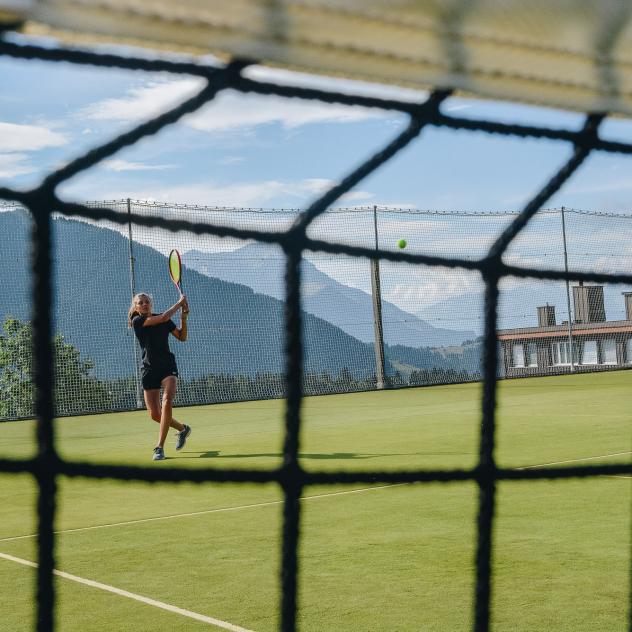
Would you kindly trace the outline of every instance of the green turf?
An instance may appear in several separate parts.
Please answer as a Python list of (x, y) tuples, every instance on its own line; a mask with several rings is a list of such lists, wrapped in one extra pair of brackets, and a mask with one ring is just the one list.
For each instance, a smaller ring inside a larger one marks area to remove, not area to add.
[[(157, 485), (62, 478), (56, 527), (59, 531), (55, 566), (63, 571), (261, 632), (278, 629), (281, 494), (275, 485)], [(477, 488), (471, 483), (393, 486), (303, 501), (300, 571), (299, 623), (301, 631), (446, 631), (471, 629)], [(553, 629), (572, 632), (627, 629), (629, 573), (630, 479), (604, 477), (590, 480), (500, 483), (495, 527), (493, 629), (530, 632)], [(311, 471), (472, 467), (477, 461), (480, 414), (480, 384), (309, 398), (303, 402), (302, 464)], [(500, 465), (512, 467), (576, 460), (576, 464), (629, 461), (632, 372), (619, 372), (502, 382), (499, 389), (497, 456)], [(176, 416), (195, 428), (189, 444), (178, 454), (169, 443), (165, 463), (150, 461), (158, 426), (140, 412), (63, 419), (57, 422), (57, 445), (65, 458), (153, 466), (272, 468), (280, 463), (284, 402), (270, 401), (179, 409)], [(73, 632), (112, 630), (203, 630), (214, 626), (59, 578), (58, 630)], [(35, 533), (34, 486), (28, 475), (0, 476), (0, 552), (34, 561), (34, 538), (9, 539)], [(0, 582), (5, 588), (0, 607), (0, 631), (20, 632), (33, 629), (33, 570), (0, 558)], [(26, 422), (0, 424), (0, 456), (28, 456), (34, 452), (34, 423)], [(304, 494), (311, 497), (365, 486), (308, 488)], [(206, 513), (133, 523), (129, 522), (195, 512)], [(618, 453), (628, 453), (594, 460), (580, 460)]]

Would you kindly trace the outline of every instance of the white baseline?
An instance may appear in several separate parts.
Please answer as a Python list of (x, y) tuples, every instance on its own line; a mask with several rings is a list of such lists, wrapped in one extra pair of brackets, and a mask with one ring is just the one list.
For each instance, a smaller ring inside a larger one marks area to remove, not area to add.
[[(283, 500), (243, 505), (161, 516), (83, 527), (55, 531), (55, 534), (62, 534), (137, 524), (217, 513), (236, 511), (254, 508), (272, 506), (281, 504)], [(405, 485), (409, 485), (411, 483), (397, 483), (356, 489), (301, 497), (301, 500), (312, 500), (366, 492)], [(632, 451), (621, 452), (561, 461), (519, 467), (514, 469), (519, 470), (535, 469), (545, 467), (607, 458), (632, 454)], [(5, 542), (25, 539), (36, 538), (37, 534), (22, 535), (0, 538), (0, 542)], [(608, 478), (631, 478), (622, 475), (620, 476), (611, 476)]]
[(612, 457), (632, 454), (632, 450), (623, 452), (614, 453), (603, 455), (587, 457), (576, 459), (567, 460), (527, 466), (516, 468), (516, 470), (536, 469), (551, 466), (594, 460), (608, 458)]
[[(183, 616), (216, 626), (217, 627), (234, 632), (252, 632), (252, 631), (212, 617), (210, 617), (140, 595), (123, 590), (106, 584), (83, 578), (58, 570), (53, 570), (53, 574), (62, 578), (105, 591), (174, 613)], [(0, 552), (0, 558), (26, 566), (33, 568), (37, 568), (37, 564), (33, 562), (16, 557)]]
[[(55, 534), (62, 534), (138, 524), (187, 517), (242, 510), (253, 508), (272, 506), (282, 504), (284, 500), (278, 500), (244, 505), (198, 511), (132, 520), (114, 523), (109, 523), (84, 527), (55, 531)], [(312, 500), (366, 492), (410, 484), (408, 483), (391, 484), (343, 491), (301, 497), (301, 500)], [(37, 534), (24, 535), (0, 538), (0, 542), (5, 542), (32, 538), (36, 538)]]

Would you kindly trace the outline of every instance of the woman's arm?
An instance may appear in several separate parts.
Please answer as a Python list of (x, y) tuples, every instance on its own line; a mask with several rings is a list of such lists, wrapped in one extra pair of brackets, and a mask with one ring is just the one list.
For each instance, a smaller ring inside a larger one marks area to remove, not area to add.
[(181, 313), (181, 323), (180, 327), (173, 330), (170, 332), (181, 342), (186, 341), (188, 333), (187, 322), (189, 311), (188, 303), (185, 300)]
[(148, 316), (143, 323), (143, 327), (161, 324), (162, 323), (168, 322), (171, 318), (182, 306), (186, 304), (186, 297), (182, 295), (178, 302), (161, 314), (157, 315)]

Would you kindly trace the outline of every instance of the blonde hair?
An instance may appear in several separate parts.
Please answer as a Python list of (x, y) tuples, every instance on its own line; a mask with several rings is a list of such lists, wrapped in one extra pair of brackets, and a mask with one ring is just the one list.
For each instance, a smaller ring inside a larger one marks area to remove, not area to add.
[(151, 295), (143, 292), (133, 295), (132, 301), (130, 307), (128, 311), (128, 327), (132, 327), (132, 322), (135, 316), (140, 315), (136, 308), (136, 304), (138, 300), (142, 297), (147, 298), (150, 302), (151, 305), (153, 302)]

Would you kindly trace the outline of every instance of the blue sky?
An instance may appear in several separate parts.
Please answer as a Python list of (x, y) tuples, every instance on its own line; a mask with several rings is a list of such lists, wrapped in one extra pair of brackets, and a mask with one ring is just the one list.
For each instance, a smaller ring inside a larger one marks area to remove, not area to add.
[[(227, 92), (199, 112), (65, 183), (58, 191), (63, 198), (81, 201), (129, 198), (217, 206), (276, 207), (304, 207), (398, 133), (407, 122), (403, 116), (387, 112)], [(49, 171), (186, 98), (201, 85), (197, 79), (0, 58), (0, 185), (23, 189), (36, 185)], [(386, 205), (449, 211), (519, 211), (568, 157), (572, 149), (564, 143), (517, 139), (429, 128), (407, 149), (339, 201), (338, 206)], [(547, 206), (630, 213), (632, 206), (632, 157), (594, 154)], [(464, 273), (425, 269), (384, 285), (385, 298), (410, 312), (427, 314), (428, 307), (481, 288), (478, 278), (465, 279)], [(443, 110), (463, 116), (573, 128), (581, 126), (582, 115), (521, 105), (454, 98), (446, 102)], [(250, 76), (375, 95), (421, 101), (425, 93), (404, 89), (314, 77), (255, 67), (246, 72)], [(370, 282), (363, 261), (355, 269), (321, 261), (321, 269), (344, 282), (369, 292)], [(415, 250), (412, 225), (403, 218), (390, 224), (384, 238), (388, 245), (405, 235)], [(602, 133), (609, 138), (632, 140), (632, 123), (620, 120), (607, 122)], [(438, 234), (434, 251), (453, 254), (454, 236)], [(626, 237), (619, 250), (628, 262), (627, 232), (619, 231), (608, 239)], [(480, 245), (469, 235), (460, 255)], [(518, 252), (513, 260), (519, 264), (527, 259)], [(492, 235), (477, 235), (488, 244)]]
[[(128, 197), (210, 205), (305, 207), (317, 195), (394, 136), (406, 122), (402, 116), (378, 111), (224, 92), (219, 100), (162, 133), (114, 156), (102, 166), (65, 184), (60, 192), (65, 198), (78, 200)], [(0, 99), (0, 183), (21, 189), (36, 184), (46, 172), (191, 94), (200, 83), (194, 79), (1, 58), (0, 67), (3, 89)], [(427, 129), (419, 140), (339, 202), (343, 205), (380, 204), (442, 210), (518, 210), (568, 156), (571, 148), (561, 143), (490, 137), (486, 134)], [(600, 210), (626, 211), (631, 208), (632, 181), (628, 176), (632, 158), (601, 154), (591, 157), (581, 171), (548, 205)], [(580, 125), (580, 115), (539, 108), (454, 98), (444, 108), (464, 116), (572, 127)], [(303, 76), (254, 68), (250, 75), (407, 99), (422, 99), (423, 92)], [(625, 121), (607, 123), (606, 133), (611, 137), (632, 139), (632, 126)]]

